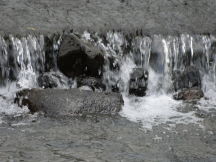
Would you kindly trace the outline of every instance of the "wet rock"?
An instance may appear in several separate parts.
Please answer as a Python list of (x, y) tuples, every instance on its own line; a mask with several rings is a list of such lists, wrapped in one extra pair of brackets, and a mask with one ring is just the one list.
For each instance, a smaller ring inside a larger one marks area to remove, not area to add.
[(40, 87), (45, 88), (68, 88), (69, 86), (69, 79), (61, 73), (59, 72), (46, 72), (48, 73), (41, 74), (38, 78), (38, 83)]
[(204, 98), (204, 94), (203, 91), (199, 88), (192, 88), (188, 89), (183, 89), (181, 90), (175, 94), (174, 93), (174, 97), (173, 95), (174, 99), (179, 100), (198, 100), (202, 98), (203, 96)]
[(214, 53), (216, 52), (216, 41), (215, 41), (213, 42), (212, 43), (210, 49), (211, 52)]
[(177, 71), (174, 72), (173, 77), (173, 82), (175, 91), (181, 90), (185, 88), (188, 89), (186, 88), (191, 88), (196, 87), (201, 88), (201, 78), (199, 70), (195, 67), (194, 66), (190, 66), (186, 68), (183, 72)]
[(105, 90), (106, 88), (106, 86), (105, 86), (100, 78), (88, 77), (81, 77), (77, 79), (77, 87), (86, 86), (90, 87), (91, 89), (95, 91), (96, 90)]
[(138, 96), (144, 96), (146, 93), (147, 86), (148, 72), (145, 71), (141, 68), (134, 68), (133, 71), (130, 76), (129, 87), (129, 94), (132, 94)]
[(120, 66), (117, 59), (111, 56), (108, 58), (108, 62), (110, 70), (115, 71), (119, 71), (120, 70)]
[(118, 87), (120, 87), (118, 83), (116, 84), (111, 86), (112, 93), (113, 92), (120, 92), (120, 88)]
[(31, 112), (43, 111), (47, 116), (66, 116), (70, 115), (91, 114), (108, 114), (106, 115), (116, 114), (120, 111), (123, 104), (123, 100), (121, 94), (117, 93), (97, 92), (87, 91), (76, 89), (62, 90), (64, 89), (33, 89), (29, 90), (23, 90), (17, 93), (15, 101), (20, 106), (27, 105)]
[(59, 68), (66, 76), (73, 77), (83, 75), (95, 77), (101, 77), (102, 75), (103, 66), (104, 62), (104, 56), (102, 51), (90, 43), (86, 41), (82, 40), (78, 36), (74, 34), (69, 34), (71, 35), (65, 35), (63, 38), (62, 45), (61, 43), (58, 59), (58, 64)]

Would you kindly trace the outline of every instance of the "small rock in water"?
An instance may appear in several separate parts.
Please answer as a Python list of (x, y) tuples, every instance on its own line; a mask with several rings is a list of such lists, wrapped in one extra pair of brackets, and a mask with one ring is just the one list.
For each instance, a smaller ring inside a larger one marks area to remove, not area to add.
[(193, 66), (188, 66), (190, 67), (186, 67), (184, 71), (175, 71), (173, 75), (173, 83), (175, 91), (177, 91), (176, 94), (173, 95), (174, 99), (179, 100), (197, 100), (205, 96), (201, 88), (201, 78), (200, 74), (199, 69)]
[(193, 66), (189, 66), (188, 68), (187, 66), (185, 70), (181, 72), (182, 71), (175, 71), (173, 75), (173, 82), (175, 90), (176, 91), (181, 90), (187, 88), (191, 88), (196, 87), (201, 88), (201, 78), (200, 73), (198, 68), (197, 70), (197, 68)]
[(59, 72), (48, 72), (43, 74), (38, 77), (38, 83), (40, 87), (45, 88), (68, 88), (69, 86), (69, 79), (61, 73)]
[(146, 94), (147, 86), (148, 72), (144, 71), (144, 69), (142, 68), (134, 68), (133, 71), (130, 76), (129, 87), (129, 94), (134, 94), (132, 95), (140, 96), (140, 97), (145, 95)]
[(79, 77), (81, 78), (77, 78), (77, 86), (78, 88), (83, 86), (87, 86), (91, 88), (91, 89), (95, 91), (98, 90), (105, 90), (106, 86), (103, 84), (101, 79), (100, 78), (88, 77)]
[(174, 99), (179, 100), (197, 100), (202, 98), (203, 96), (204, 98), (204, 94), (203, 91), (199, 88), (192, 88), (188, 89), (185, 89), (181, 90), (175, 94), (174, 93), (174, 97), (173, 95)]

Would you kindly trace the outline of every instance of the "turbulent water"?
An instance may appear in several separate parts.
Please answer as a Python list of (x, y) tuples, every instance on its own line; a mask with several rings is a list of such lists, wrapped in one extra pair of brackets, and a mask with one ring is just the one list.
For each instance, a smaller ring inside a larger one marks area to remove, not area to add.
[[(151, 37), (145, 36), (136, 36), (132, 37), (129, 35), (124, 35), (121, 33), (115, 33), (111, 32), (107, 34), (105, 43), (99, 36), (95, 35), (93, 36), (98, 38), (96, 44), (105, 50), (108, 56), (111, 55), (116, 57), (116, 61), (112, 63), (114, 68), (117, 64), (119, 66), (119, 70), (117, 71), (110, 68), (110, 66), (105, 66), (104, 80), (108, 88), (108, 89), (117, 82), (123, 94), (125, 104), (121, 113), (121, 115), (126, 117), (132, 121), (141, 122), (145, 128), (150, 128), (155, 124), (166, 123), (174, 124), (177, 123), (198, 123), (203, 119), (196, 117), (197, 110), (211, 111), (215, 111), (215, 66), (216, 61), (215, 54), (216, 54), (215, 45), (216, 38), (211, 35), (190, 35), (184, 34), (177, 36), (171, 36), (155, 35)], [(205, 94), (206, 98), (201, 100), (197, 105), (192, 105), (173, 100), (172, 95), (173, 91), (172, 76), (174, 70), (178, 70), (182, 71), (190, 65), (196, 66), (200, 70), (202, 78), (202, 88)], [(128, 96), (128, 91), (130, 75), (134, 67), (140, 67), (149, 72), (147, 96), (141, 98)], [(83, 35), (84, 38), (92, 41), (90, 34), (86, 32)], [(187, 107), (193, 107), (193, 110), (187, 110)]]
[[(109, 32), (104, 36), (94, 33), (83, 32), (82, 39), (90, 41), (104, 50), (106, 54), (106, 62), (104, 69), (103, 81), (106, 86), (108, 91), (112, 89), (113, 86), (117, 84), (123, 95), (125, 103), (121, 115), (133, 121), (142, 123), (144, 127), (148, 128), (161, 123), (167, 123), (171, 124), (180, 123), (188, 123), (192, 122), (199, 123), (202, 119), (196, 116), (196, 110), (202, 110), (210, 112), (214, 111), (216, 104), (215, 99), (216, 89), (215, 85), (216, 45), (216, 38), (212, 35), (190, 35), (184, 34), (177, 36), (165, 36), (161, 35), (145, 36), (138, 36), (116, 32)], [(13, 36), (5, 37), (0, 37), (0, 77), (1, 81), (0, 98), (0, 112), (1, 116), (8, 115), (20, 115), (28, 113), (28, 109), (22, 109), (13, 104), (13, 96), (17, 90), (24, 88), (29, 88), (38, 87), (37, 79), (38, 75), (47, 71), (58, 71), (56, 58), (61, 39), (57, 38), (47, 45), (47, 39), (43, 36), (30, 36), (18, 38)], [(181, 109), (188, 106), (187, 104), (172, 99), (172, 94), (173, 90), (172, 83), (172, 75), (174, 70), (182, 70), (191, 65), (196, 66), (200, 70), (202, 78), (202, 88), (207, 99), (203, 99), (195, 105), (193, 105), (194, 109), (186, 111)], [(149, 72), (147, 96), (143, 97), (128, 96), (128, 92), (130, 74), (135, 66)], [(112, 56), (115, 60), (110, 60), (108, 56)]]

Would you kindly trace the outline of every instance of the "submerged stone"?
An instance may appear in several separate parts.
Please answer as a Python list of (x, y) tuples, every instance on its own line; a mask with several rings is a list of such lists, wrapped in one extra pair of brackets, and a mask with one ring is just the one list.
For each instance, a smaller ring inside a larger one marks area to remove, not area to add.
[(182, 71), (175, 71), (173, 75), (173, 82), (175, 91), (181, 90), (187, 88), (191, 88), (196, 87), (201, 88), (201, 78), (200, 73), (198, 68), (197, 70), (197, 68), (193, 66), (189, 66), (188, 68), (187, 66), (185, 70), (181, 72)]
[(69, 79), (61, 73), (59, 72), (46, 72), (48, 73), (41, 74), (38, 78), (38, 85), (43, 88), (68, 88), (69, 86)]
[(35, 112), (40, 111), (44, 112), (48, 116), (62, 116), (75, 115), (92, 114), (96, 114), (113, 115), (118, 113), (121, 109), (123, 104), (123, 100), (121, 94), (117, 93), (97, 92), (88, 91), (76, 89), (62, 90), (64, 89), (32, 89), (30, 90), (23, 90), (17, 93), (15, 101), (20, 106), (28, 106), (31, 112)]
[(198, 100), (202, 98), (203, 96), (204, 98), (204, 94), (203, 91), (199, 88), (192, 88), (188, 89), (185, 89), (181, 90), (175, 94), (173, 95), (174, 99), (179, 100)]

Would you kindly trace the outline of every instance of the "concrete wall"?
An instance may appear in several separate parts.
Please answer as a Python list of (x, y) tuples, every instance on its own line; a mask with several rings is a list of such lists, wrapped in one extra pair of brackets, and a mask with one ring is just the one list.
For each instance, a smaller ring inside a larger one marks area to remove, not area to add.
[(96, 31), (102, 31), (112, 29), (121, 29), (126, 30), (143, 29), (144, 33), (148, 34), (151, 33), (173, 34), (178, 33), (216, 33), (216, 0), (0, 0), (0, 33), (30, 33), (34, 32), (39, 33), (52, 33), (57, 31), (61, 31), (66, 28), (72, 28), (76, 30), (83, 30), (88, 29)]

